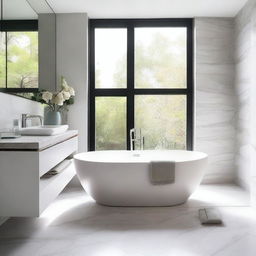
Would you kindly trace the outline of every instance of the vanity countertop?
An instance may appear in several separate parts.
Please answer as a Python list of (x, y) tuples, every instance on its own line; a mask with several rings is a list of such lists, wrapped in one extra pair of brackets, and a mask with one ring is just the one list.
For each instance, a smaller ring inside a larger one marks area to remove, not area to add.
[(18, 138), (12, 139), (0, 139), (0, 149), (1, 151), (6, 150), (27, 150), (40, 151), (46, 148), (50, 147), (54, 145), (62, 142), (78, 135), (78, 131), (76, 130), (69, 130), (64, 133), (56, 135), (50, 136), (22, 136)]

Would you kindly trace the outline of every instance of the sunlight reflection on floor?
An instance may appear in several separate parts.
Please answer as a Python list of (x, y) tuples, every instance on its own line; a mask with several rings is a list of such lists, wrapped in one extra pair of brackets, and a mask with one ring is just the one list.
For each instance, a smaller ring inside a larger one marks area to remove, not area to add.
[[(245, 191), (238, 187), (233, 185), (201, 185), (199, 188), (190, 198), (185, 204), (178, 206), (179, 207), (191, 208), (222, 206), (249, 206), (249, 194)], [(75, 208), (78, 208), (88, 203), (94, 204), (94, 200), (82, 189), (74, 188), (69, 188), (62, 193), (43, 213), (40, 217), (40, 219), (43, 219), (46, 225), (49, 225), (59, 218), (61, 216)]]
[(70, 198), (68, 195), (69, 191), (66, 191), (56, 200), (44, 211), (40, 217), (40, 219), (42, 219), (46, 220), (46, 225), (49, 225), (57, 219), (57, 218), (73, 208), (78, 207), (78, 206), (86, 203), (87, 202), (92, 201), (92, 199), (84, 194), (80, 191), (79, 190), (80, 194), (76, 193), (70, 193)]

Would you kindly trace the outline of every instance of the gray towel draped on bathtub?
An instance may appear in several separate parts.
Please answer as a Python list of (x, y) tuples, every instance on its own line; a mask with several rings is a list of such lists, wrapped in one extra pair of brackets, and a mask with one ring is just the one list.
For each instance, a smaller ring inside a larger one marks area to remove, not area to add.
[(175, 182), (175, 161), (151, 161), (150, 164), (150, 180), (153, 185), (159, 185), (170, 184)]

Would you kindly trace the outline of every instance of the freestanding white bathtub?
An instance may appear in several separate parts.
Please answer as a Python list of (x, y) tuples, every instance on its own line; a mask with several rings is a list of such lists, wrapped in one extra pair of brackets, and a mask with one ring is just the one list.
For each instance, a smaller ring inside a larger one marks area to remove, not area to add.
[[(74, 156), (76, 170), (78, 177), (83, 187), (86, 191), (97, 203), (110, 206), (170, 206), (184, 203), (199, 185), (203, 177), (204, 171), (207, 165), (207, 154), (193, 151), (171, 150), (160, 151), (152, 150), (146, 150), (144, 151), (96, 151), (78, 154)], [(171, 184), (161, 185), (152, 185), (150, 181), (149, 167), (152, 160), (175, 160), (175, 182)]]

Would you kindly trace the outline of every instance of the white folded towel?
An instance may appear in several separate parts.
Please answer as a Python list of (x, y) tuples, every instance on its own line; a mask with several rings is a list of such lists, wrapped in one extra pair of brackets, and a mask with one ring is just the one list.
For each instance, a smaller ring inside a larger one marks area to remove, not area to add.
[(150, 166), (150, 178), (151, 182), (153, 185), (170, 184), (175, 182), (175, 162), (173, 161), (151, 161)]

